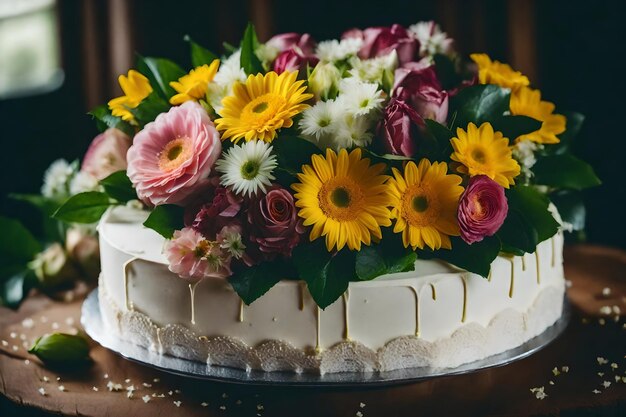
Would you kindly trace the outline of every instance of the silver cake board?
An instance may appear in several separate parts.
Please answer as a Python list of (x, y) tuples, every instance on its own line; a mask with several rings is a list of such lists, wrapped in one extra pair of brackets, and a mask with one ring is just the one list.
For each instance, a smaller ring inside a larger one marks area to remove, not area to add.
[(83, 303), (81, 321), (85, 331), (92, 339), (104, 347), (129, 360), (149, 367), (173, 374), (210, 381), (238, 384), (276, 386), (300, 386), (319, 387), (340, 386), (344, 387), (393, 385), (420, 381), (435, 377), (465, 374), (490, 368), (502, 366), (527, 357), (540, 350), (556, 339), (566, 329), (570, 316), (570, 307), (566, 297), (564, 301), (563, 313), (559, 320), (539, 335), (513, 349), (476, 361), (453, 368), (418, 367), (379, 372), (355, 372), (318, 374), (308, 373), (250, 371), (222, 366), (218, 366), (161, 354), (119, 339), (106, 329), (102, 320), (98, 299), (98, 289), (92, 291)]

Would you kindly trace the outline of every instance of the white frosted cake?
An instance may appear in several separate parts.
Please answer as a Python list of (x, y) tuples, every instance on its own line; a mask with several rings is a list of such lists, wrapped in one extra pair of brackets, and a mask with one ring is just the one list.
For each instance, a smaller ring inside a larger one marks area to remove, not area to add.
[(561, 233), (539, 244), (536, 252), (522, 257), (500, 256), (494, 260), (489, 279), (460, 270), (442, 262), (418, 260), (414, 271), (387, 275), (372, 281), (352, 282), (344, 295), (323, 311), (317, 306), (300, 280), (283, 280), (249, 306), (245, 305), (227, 282), (220, 279), (205, 279), (193, 287), (169, 270), (162, 251), (165, 240), (155, 232), (142, 226), (147, 212), (118, 208), (109, 212), (99, 224), (102, 270), (99, 289), (100, 308), (107, 328), (121, 338), (157, 352), (222, 366), (270, 371), (329, 372), (388, 370), (419, 366), (453, 367), (514, 348), (542, 332), (561, 316), (564, 291), (562, 256), (563, 237)]

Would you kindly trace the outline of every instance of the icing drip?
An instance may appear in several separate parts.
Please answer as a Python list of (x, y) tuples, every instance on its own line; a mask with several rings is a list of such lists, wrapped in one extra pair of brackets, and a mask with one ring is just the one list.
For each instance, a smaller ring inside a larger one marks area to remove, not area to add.
[(537, 284), (540, 284), (540, 261), (539, 252), (537, 248), (535, 252), (536, 264), (537, 282)]
[(345, 293), (342, 296), (344, 304), (344, 321), (345, 325), (344, 338), (345, 340), (350, 341), (351, 340), (349, 334), (349, 289), (347, 289)]
[(551, 267), (554, 267), (555, 265), (555, 237), (552, 237), (551, 240)]
[(463, 305), (461, 322), (464, 323), (466, 319), (467, 296), (467, 285), (466, 278), (467, 280), (466, 274), (464, 274), (460, 276), (463, 286)]
[(432, 300), (436, 300), (436, 291), (435, 287), (433, 283), (430, 283), (431, 291)]
[(513, 296), (514, 287), (515, 267), (514, 257), (509, 257), (511, 258), (507, 258), (510, 262), (511, 268), (510, 283), (509, 294), (509, 298), (512, 298)]
[(195, 290), (199, 282), (197, 282), (193, 284), (189, 284), (190, 295), (191, 315), (191, 324), (194, 325), (196, 324), (195, 319)]
[(200, 336), (199, 335), (198, 340), (204, 342), (208, 341), (208, 340), (207, 336)]
[(488, 275), (488, 282), (491, 282), (492, 278), (492, 269), (490, 268)]
[(321, 309), (316, 304), (316, 345), (315, 349), (316, 353), (320, 353), (322, 351), (320, 343), (320, 325), (321, 313)]
[(419, 337), (420, 333), (419, 328), (420, 317), (419, 304), (419, 296), (418, 292), (416, 288), (412, 286), (408, 286), (409, 289), (413, 292), (415, 301), (415, 336)]
[(241, 298), (240, 300), (238, 320), (239, 322), (243, 322), (244, 318), (244, 302)]
[(303, 281), (301, 281), (300, 283), (299, 281), (300, 298), (300, 302), (299, 307), (300, 311), (303, 311), (304, 309), (304, 301), (305, 295), (306, 283)]
[(129, 311), (133, 310), (133, 306), (131, 302), (129, 300), (128, 277), (128, 270), (132, 263), (138, 260), (138, 258), (137, 257), (133, 257), (125, 262), (122, 266), (123, 272), (123, 278), (125, 293), (125, 306), (127, 311)]
[(522, 264), (522, 271), (525, 271), (526, 269), (526, 265), (525, 256), (526, 254), (525, 253), (521, 256)]

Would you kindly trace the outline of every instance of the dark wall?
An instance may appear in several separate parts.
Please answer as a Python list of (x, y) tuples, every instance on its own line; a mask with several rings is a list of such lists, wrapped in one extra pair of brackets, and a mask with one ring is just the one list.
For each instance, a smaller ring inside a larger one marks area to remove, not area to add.
[[(604, 184), (585, 193), (588, 206), (588, 238), (591, 242), (626, 247), (626, 227), (622, 218), (624, 211), (623, 167), (626, 162), (626, 135), (623, 128), (626, 93), (624, 47), (626, 36), (626, 2), (617, 0), (588, 2), (565, 0), (528, 1), (533, 10), (537, 64), (535, 85), (541, 88), (545, 97), (557, 104), (559, 109), (580, 111), (588, 117), (575, 151), (594, 165)], [(297, 2), (284, 0), (212, 2), (187, 0), (165, 1), (137, 0), (130, 2), (134, 47), (144, 55), (164, 56), (188, 65), (187, 45), (181, 39), (186, 34), (215, 51), (220, 51), (221, 42), (236, 43), (248, 20), (253, 20), (268, 33), (292, 31), (309, 32), (317, 39), (337, 37), (347, 28), (399, 23), (407, 25), (425, 19), (436, 19), (456, 38), (460, 51), (468, 53), (481, 49), (502, 60), (509, 60), (510, 4), (515, 0), (435, 1), (365, 1), (346, 0)], [(83, 153), (96, 131), (86, 114), (83, 59), (81, 16), (77, 1), (60, 1), (64, 66), (67, 80), (59, 90), (42, 96), (0, 101), (0, 139), (3, 151), (0, 155), (0, 213), (28, 219), (34, 214), (24, 206), (10, 201), (5, 196), (11, 192), (38, 192), (43, 171), (51, 161), (59, 157), (74, 159)]]

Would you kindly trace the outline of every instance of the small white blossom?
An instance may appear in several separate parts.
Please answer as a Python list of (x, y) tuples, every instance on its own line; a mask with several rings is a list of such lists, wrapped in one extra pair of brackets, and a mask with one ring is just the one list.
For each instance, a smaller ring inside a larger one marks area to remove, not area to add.
[(235, 194), (251, 196), (260, 192), (266, 193), (266, 187), (271, 186), (271, 181), (275, 179), (271, 172), (277, 167), (276, 156), (271, 153), (273, 148), (268, 143), (258, 140), (255, 140), (244, 143), (242, 146), (236, 145), (229, 149), (223, 157), (216, 162), (216, 171), (222, 173), (220, 182), (223, 186), (231, 188)]
[(86, 172), (80, 171), (74, 176), (70, 182), (69, 190), (71, 195), (79, 194), (79, 193), (91, 191), (96, 191), (100, 189), (99, 181), (92, 175)]
[(397, 53), (394, 49), (391, 53), (381, 56), (369, 59), (360, 60), (357, 56), (350, 58), (349, 62), (352, 68), (349, 72), (352, 77), (364, 82), (368, 82), (380, 84), (382, 85), (385, 74), (385, 72), (393, 74), (393, 72), (398, 66), (398, 58)]
[(527, 180), (533, 176), (531, 168), (535, 165), (536, 161), (535, 152), (543, 146), (529, 140), (521, 140), (512, 147), (512, 154), (514, 159), (517, 160), (521, 168), (521, 172)]
[(225, 60), (221, 62), (219, 69), (212, 81), (208, 84), (207, 93), (207, 101), (218, 115), (223, 107), (221, 101), (225, 97), (233, 94), (233, 87), (236, 82), (245, 82), (247, 77), (240, 64), (240, 50), (238, 50)]
[(256, 48), (255, 53), (259, 60), (264, 63), (268, 64), (274, 61), (279, 54), (280, 53), (280, 49), (274, 45), (268, 42), (268, 43), (261, 44)]
[(44, 183), (41, 189), (41, 193), (45, 197), (57, 200), (68, 198), (70, 190), (70, 183), (77, 171), (77, 164), (73, 163), (71, 164), (63, 159), (58, 159), (51, 164), (44, 174)]
[(316, 99), (328, 99), (332, 94), (332, 93), (337, 91), (339, 82), (341, 78), (341, 74), (338, 68), (332, 63), (320, 62), (315, 66), (308, 79), (308, 86), (310, 91), (315, 95)]
[(439, 25), (432, 21), (425, 21), (409, 26), (409, 31), (418, 41), (420, 45), (420, 49), (419, 52), (421, 57), (432, 56), (438, 54), (450, 55), (454, 53), (453, 48), (453, 40), (448, 37), (446, 33), (442, 31)]
[(232, 257), (236, 259), (240, 259), (245, 253), (246, 245), (242, 241), (242, 237), (240, 233), (235, 230), (223, 230), (219, 233), (221, 238), (220, 247), (230, 253)]
[(372, 119), (365, 116), (351, 115), (346, 115), (341, 121), (337, 129), (335, 137), (335, 141), (344, 148), (351, 148), (355, 146), (364, 147), (370, 144), (373, 138), (373, 128)]
[(363, 40), (358, 38), (347, 38), (339, 41), (337, 40), (330, 40), (321, 42), (317, 45), (316, 54), (322, 62), (334, 62), (343, 60), (357, 54), (363, 44)]
[(332, 143), (335, 134), (342, 119), (347, 115), (343, 107), (339, 105), (335, 100), (330, 100), (326, 101), (320, 101), (313, 106), (305, 110), (299, 123), (299, 127), (303, 137), (314, 143), (322, 149), (329, 147), (334, 147)]
[(353, 77), (341, 80), (339, 87), (340, 96), (338, 97), (338, 101), (341, 101), (341, 105), (350, 113), (356, 116), (360, 116), (371, 115), (380, 109), (384, 100), (382, 91), (377, 84), (363, 82)]

